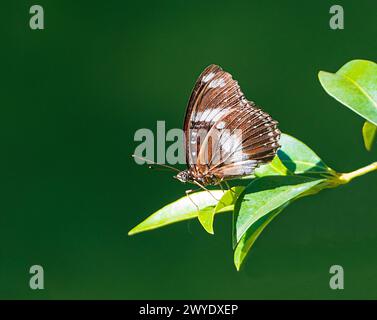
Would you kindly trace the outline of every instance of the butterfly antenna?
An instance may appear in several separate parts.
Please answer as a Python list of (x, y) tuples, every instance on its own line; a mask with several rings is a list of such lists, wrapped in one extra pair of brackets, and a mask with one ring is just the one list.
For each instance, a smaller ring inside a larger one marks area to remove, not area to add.
[(167, 172), (171, 172), (171, 169), (169, 168), (159, 167), (158, 165), (154, 164), (148, 164), (148, 168), (151, 169), (155, 170), (153, 171)]
[(135, 158), (142, 160), (152, 165), (160, 166), (177, 172), (180, 172), (180, 170), (178, 170), (178, 169), (168, 165), (157, 163), (148, 159), (141, 157), (138, 156), (134, 154), (133, 153), (132, 157)]

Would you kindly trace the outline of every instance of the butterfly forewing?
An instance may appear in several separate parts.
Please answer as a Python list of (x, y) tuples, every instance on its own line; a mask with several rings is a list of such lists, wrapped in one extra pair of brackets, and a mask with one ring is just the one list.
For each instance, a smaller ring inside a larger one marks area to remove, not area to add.
[(237, 81), (233, 80), (231, 75), (223, 71), (219, 66), (213, 65), (209, 65), (202, 73), (199, 77), (192, 92), (188, 105), (184, 122), (184, 127), (186, 146), (186, 162), (191, 165), (195, 165), (198, 154), (203, 138), (208, 132), (217, 120), (232, 109), (236, 107), (240, 99), (243, 95), (238, 85)]

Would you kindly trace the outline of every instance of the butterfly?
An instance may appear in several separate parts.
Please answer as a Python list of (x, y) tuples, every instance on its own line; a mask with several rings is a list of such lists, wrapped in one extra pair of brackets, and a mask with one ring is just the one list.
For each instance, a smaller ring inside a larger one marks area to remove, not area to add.
[(183, 127), (187, 169), (180, 172), (174, 177), (183, 183), (190, 182), (202, 187), (209, 185), (219, 185), (223, 181), (240, 178), (247, 175), (251, 175), (259, 165), (270, 162), (276, 154), (280, 146), (279, 141), (281, 133), (277, 126), (278, 122), (272, 119), (270, 115), (263, 111), (253, 102), (246, 99), (239, 86), (237, 81), (232, 78), (231, 74), (222, 70), (219, 66), (212, 64), (203, 71), (197, 80), (190, 97), (186, 111)]

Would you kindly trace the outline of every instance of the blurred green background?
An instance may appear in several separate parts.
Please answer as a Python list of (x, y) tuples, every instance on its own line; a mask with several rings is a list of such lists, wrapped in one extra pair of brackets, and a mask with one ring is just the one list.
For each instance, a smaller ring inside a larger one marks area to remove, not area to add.
[[(116, 299), (265, 299), (306, 299), (377, 298), (377, 215), (375, 203), (377, 191), (377, 174), (373, 173), (355, 180), (349, 185), (298, 201), (289, 207), (271, 223), (258, 240), (243, 269), (237, 273), (233, 265), (231, 242), (231, 217), (225, 215), (217, 217), (214, 236), (206, 234), (197, 221), (184, 222), (128, 238), (127, 231), (161, 206), (182, 196), (187, 187), (172, 178), (170, 173), (156, 172), (135, 164), (131, 156), (137, 144), (132, 139), (138, 128), (156, 129), (156, 120), (166, 120), (168, 129), (181, 126), (187, 101), (195, 80), (204, 67), (211, 63), (219, 64), (238, 80), (246, 96), (260, 105), (280, 122), (280, 128), (307, 143), (333, 168), (340, 171), (350, 171), (376, 160), (377, 149), (369, 154), (363, 147), (361, 132), (362, 119), (327, 95), (316, 78), (318, 70), (335, 71), (348, 61), (357, 58), (377, 61), (376, 1), (337, 1), (345, 10), (345, 30), (335, 31), (329, 28), (329, 9), (334, 1), (184, 1), (12, 1), (3, 4), (0, 131), (1, 135), (0, 268), (0, 298), (43, 299), (81, 298)], [(34, 31), (29, 28), (29, 7), (34, 4), (42, 5), (45, 11), (45, 31)], [(335, 264), (343, 265), (345, 272), (345, 290), (329, 290), (329, 267)], [(29, 287), (29, 267), (35, 264), (43, 265), (45, 272), (45, 289), (33, 291)]]

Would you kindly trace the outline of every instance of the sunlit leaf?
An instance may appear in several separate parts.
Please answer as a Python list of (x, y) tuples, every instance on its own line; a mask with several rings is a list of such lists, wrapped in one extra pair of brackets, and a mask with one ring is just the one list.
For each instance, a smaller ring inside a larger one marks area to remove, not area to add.
[(255, 175), (256, 177), (260, 177), (272, 175), (285, 175), (292, 174), (282, 162), (278, 156), (277, 154), (270, 163), (263, 165), (262, 165), (255, 170)]
[(208, 191), (197, 192), (189, 195), (189, 197), (185, 196), (176, 201), (169, 204), (154, 213), (147, 218), (131, 230), (128, 234), (131, 235), (141, 232), (154, 229), (173, 223), (189, 219), (196, 218), (198, 214), (197, 206), (202, 211), (213, 210), (217, 202), (214, 198), (220, 199), (224, 193), (222, 190), (211, 190), (211, 195)]
[(372, 148), (373, 143), (375, 139), (377, 131), (377, 126), (367, 121), (366, 121), (363, 126), (362, 131), (365, 147), (369, 152)]
[(321, 83), (326, 92), (340, 102), (348, 107), (356, 113), (375, 125), (377, 125), (377, 64), (371, 61), (363, 60), (352, 60), (344, 65), (335, 73), (320, 71), (318, 76)]
[(287, 134), (282, 133), (279, 143), (281, 146), (277, 153), (279, 160), (275, 157), (271, 163), (262, 166), (256, 170), (255, 175), (259, 177), (271, 175), (281, 175), (309, 173), (334, 174), (334, 171), (326, 165), (320, 157), (311, 149), (305, 144), (299, 140)]
[(285, 208), (292, 202), (302, 197), (314, 194), (326, 188), (330, 188), (336, 186), (331, 184), (331, 180), (322, 179), (324, 180), (316, 181), (318, 182), (307, 189), (307, 185), (304, 189), (305, 190), (289, 201), (286, 202), (281, 206), (275, 209), (267, 214), (263, 216), (252, 224), (243, 235), (240, 240), (235, 246), (234, 255), (234, 263), (238, 271), (239, 270), (247, 255), (251, 249), (254, 244), (256, 240), (268, 224)]
[(224, 207), (220, 209), (217, 212), (216, 210), (216, 214), (221, 213), (229, 212), (233, 212), (234, 208), (234, 205), (230, 205), (225, 207)]
[(211, 210), (204, 210), (199, 212), (198, 218), (201, 224), (206, 231), (211, 234), (214, 234), (213, 226), (214, 218), (215, 214), (221, 212), (225, 208), (232, 206), (235, 202), (240, 194), (246, 187), (241, 186), (237, 186), (230, 189), (225, 192), (215, 207)]
[(290, 176), (268, 176), (256, 179), (251, 182), (240, 197), (235, 207), (234, 218), (235, 223), (234, 227), (234, 240), (238, 243), (247, 230), (257, 221), (264, 216), (307, 191), (326, 179), (316, 179), (295, 175)]
[(245, 187), (243, 186), (235, 186), (237, 187), (232, 187), (231, 189), (226, 191), (221, 199), (217, 204), (215, 208), (215, 213), (216, 213), (229, 206), (234, 204), (238, 198), (240, 194), (244, 191)]

